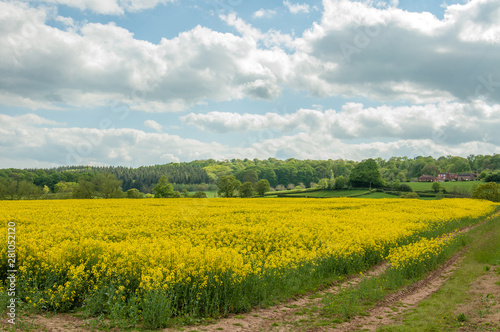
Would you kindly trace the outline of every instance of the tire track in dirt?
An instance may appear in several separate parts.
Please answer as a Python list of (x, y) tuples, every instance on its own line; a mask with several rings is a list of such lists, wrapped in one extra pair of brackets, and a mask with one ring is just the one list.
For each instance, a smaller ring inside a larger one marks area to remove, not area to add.
[(6, 330), (12, 328), (22, 331), (33, 331), (56, 332), (88, 332), (90, 329), (82, 319), (73, 316), (69, 314), (49, 314), (45, 315), (37, 314), (28, 316), (20, 315), (16, 316), (16, 325), (14, 326), (8, 322), (7, 318), (0, 320), (0, 326)]
[[(353, 318), (348, 322), (338, 326), (333, 329), (328, 329), (324, 331), (344, 331), (365, 330), (374, 331), (378, 328), (401, 321), (403, 313), (414, 308), (423, 300), (439, 290), (447, 281), (458, 267), (468, 249), (468, 247), (459, 252), (437, 269), (433, 271), (425, 278), (413, 284), (387, 296), (382, 303), (368, 311), (369, 316)], [(396, 313), (395, 308), (398, 309)]]
[(457, 329), (459, 331), (473, 331), (489, 329), (490, 330), (500, 330), (500, 288), (499, 279), (500, 267), (497, 266), (486, 271), (484, 275), (477, 279), (472, 283), (468, 293), (470, 300), (462, 303), (457, 306), (453, 314), (453, 318), (460, 314), (464, 314), (467, 319), (467, 323)]
[[(323, 295), (337, 293), (339, 289), (352, 285), (355, 286), (366, 276), (380, 276), (387, 268), (388, 264), (384, 262), (378, 264), (361, 274), (352, 275), (341, 281), (334, 282), (327, 287), (317, 292), (310, 292), (299, 298), (268, 308), (258, 308), (246, 313), (235, 315), (231, 315), (227, 318), (223, 318), (213, 325), (205, 326), (197, 326), (196, 330), (211, 332), (221, 330), (239, 332), (270, 331), (289, 331), (289, 327), (283, 326), (284, 321), (288, 325), (301, 319), (301, 316), (295, 313), (306, 307), (313, 306), (318, 303)], [(172, 328), (161, 330), (164, 332), (169, 332), (178, 331), (178, 329)]]

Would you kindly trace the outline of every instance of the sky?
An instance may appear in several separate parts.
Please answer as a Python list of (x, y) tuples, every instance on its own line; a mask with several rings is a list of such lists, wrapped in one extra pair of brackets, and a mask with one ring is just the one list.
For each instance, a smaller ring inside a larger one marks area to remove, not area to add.
[(0, 168), (44, 168), (73, 165), (108, 165), (133, 167), (205, 159), (338, 159), (360, 160), (374, 158), (485, 154), (500, 154), (500, 0), (357, 0), (270, 1), (256, 0), (0, 0)]

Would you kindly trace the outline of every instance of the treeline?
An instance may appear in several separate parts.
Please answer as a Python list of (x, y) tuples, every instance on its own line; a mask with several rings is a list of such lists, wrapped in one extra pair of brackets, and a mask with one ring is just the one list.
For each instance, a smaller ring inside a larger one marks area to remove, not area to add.
[[(249, 182), (254, 184), (263, 179), (267, 180), (272, 188), (313, 187), (317, 184), (338, 179), (349, 179), (352, 171), (360, 163), (353, 161), (340, 159), (336, 160), (302, 160), (292, 159), (282, 160), (271, 158), (265, 160), (236, 159), (221, 161), (211, 159), (134, 168), (112, 166), (108, 167), (73, 166), (48, 169), (0, 169), (0, 199), (36, 198), (47, 193), (63, 196), (73, 196), (79, 184), (93, 183), (95, 187), (94, 192), (98, 192), (99, 183), (103, 180), (102, 175), (110, 174), (120, 185), (120, 191), (125, 193), (133, 189), (145, 194), (151, 194), (155, 186), (163, 175), (166, 175), (176, 191), (199, 191), (216, 190), (219, 181), (222, 177), (232, 175), (242, 183)], [(455, 156), (444, 156), (437, 158), (420, 156), (415, 158), (401, 157), (394, 157), (387, 160), (380, 158), (374, 159), (378, 166), (382, 179), (387, 183), (412, 181), (423, 175), (436, 175), (440, 172), (465, 173), (478, 173), (480, 179), (491, 181), (500, 178), (500, 154), (492, 155), (471, 155), (466, 158)]]
[(190, 185), (209, 184), (210, 180), (205, 170), (203, 162), (193, 162), (189, 163), (170, 163), (170, 164), (132, 168), (117, 166), (102, 167), (78, 166), (61, 167), (49, 169), (4, 169), (0, 170), (0, 178), (10, 177), (16, 180), (26, 180), (31, 182), (40, 187), (46, 186), (53, 192), (58, 182), (77, 182), (82, 178), (90, 180), (100, 173), (113, 174), (118, 180), (122, 181), (122, 187), (124, 191), (134, 188), (146, 193), (150, 193), (162, 175), (167, 175), (172, 183)]

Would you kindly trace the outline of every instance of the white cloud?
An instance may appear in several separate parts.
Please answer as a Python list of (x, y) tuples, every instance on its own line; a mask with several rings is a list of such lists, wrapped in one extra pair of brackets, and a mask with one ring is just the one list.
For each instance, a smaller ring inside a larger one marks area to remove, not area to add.
[(295, 135), (282, 137), (268, 140), (253, 144), (247, 147), (240, 147), (240, 153), (247, 158), (268, 158), (268, 156), (273, 156), (280, 159), (295, 158), (300, 159), (340, 159), (356, 160), (360, 161), (369, 157), (380, 157), (386, 159), (395, 156), (406, 156), (411, 158), (418, 156), (434, 156), (435, 158), (445, 155), (468, 156), (472, 150), (474, 154), (492, 154), (500, 152), (500, 146), (489, 143), (480, 141), (467, 142), (456, 145), (435, 144), (432, 140), (427, 139), (417, 140), (398, 140), (387, 142), (381, 142), (351, 143), (317, 134), (309, 135), (301, 133)]
[(286, 0), (283, 3), (289, 10), (291, 14), (305, 13), (309, 13), (310, 8), (308, 4), (292, 4), (290, 1)]
[(161, 159), (162, 163), (168, 163), (172, 162), (175, 163), (179, 163), (181, 160), (177, 157), (172, 154), (168, 153), (167, 153), (160, 156), (160, 161)]
[(60, 127), (58, 123), (31, 114), (20, 116), (14, 116), (0, 115), (0, 155), (9, 157), (0, 161), (0, 167), (33, 167), (33, 165), (124, 165), (137, 166), (155, 164), (172, 161), (215, 158), (220, 159), (228, 152), (227, 148), (217, 143), (206, 143), (191, 139), (185, 139), (178, 136), (161, 133), (148, 133), (139, 130), (123, 128), (100, 128), (70, 128)]
[(260, 9), (254, 13), (252, 17), (255, 19), (256, 18), (271, 18), (275, 16), (276, 15), (276, 11), (275, 10), (267, 9)]
[[(333, 159), (340, 158), (359, 160), (375, 156), (386, 158), (393, 156), (442, 155), (459, 155), (500, 153), (500, 146), (496, 132), (499, 125), (499, 106), (492, 107), (482, 103), (471, 105), (446, 104), (438, 106), (443, 116), (429, 105), (428, 109), (414, 108), (406, 116), (403, 108), (364, 108), (358, 104), (346, 104), (341, 112), (329, 111), (301, 110), (289, 115), (252, 115), (225, 114), (227, 120), (221, 126), (240, 130), (242, 142), (238, 146), (204, 142), (163, 133), (150, 133), (139, 130), (123, 128), (65, 128), (62, 124), (31, 114), (20, 116), (0, 115), (0, 154), (8, 157), (0, 159), (0, 167), (50, 167), (58, 165), (123, 165), (135, 167), (161, 163), (185, 161), (198, 159), (265, 158)], [(447, 114), (458, 114), (452, 119), (447, 118)], [(215, 118), (224, 116), (209, 114)], [(436, 135), (428, 134), (436, 129)], [(358, 130), (350, 131), (353, 125)]]
[(397, 7), (398, 7), (399, 3), (399, 0), (370, 0), (364, 2), (371, 4), (376, 7), (378, 8)]
[[(299, 38), (273, 30), (262, 32), (233, 14), (220, 17), (229, 25), (233, 26), (240, 35), (221, 33), (199, 26), (156, 44), (134, 38), (131, 32), (114, 24), (78, 23), (58, 16), (52, 9), (32, 8), (26, 3), (0, 1), (0, 104), (34, 108), (51, 108), (108, 106), (115, 100), (121, 100), (134, 110), (153, 112), (177, 112), (210, 100), (218, 102), (244, 98), (273, 99), (280, 95), (283, 87), (304, 90), (317, 97), (334, 96), (352, 97), (359, 96), (382, 101), (404, 101), (412, 103), (429, 103), (484, 98), (500, 103), (500, 68), (497, 64), (500, 45), (499, 21), (500, 3), (493, 0), (474, 0), (462, 5), (449, 6), (442, 21), (428, 13), (407, 12), (394, 7), (376, 8), (366, 3), (343, 0), (323, 0), (324, 13), (321, 22), (316, 23)], [(44, 22), (52, 17), (65, 23), (67, 30), (55, 29)], [(133, 6), (132, 2), (115, 2), (121, 6)]]
[[(71, 163), (139, 165), (207, 158), (258, 157), (335, 158), (362, 159), (368, 156), (417, 155), (458, 155), (499, 153), (500, 143), (497, 132), (500, 125), (500, 68), (497, 63), (500, 52), (500, 3), (495, 0), (472, 0), (464, 4), (447, 7), (442, 21), (429, 13), (406, 12), (393, 6), (371, 6), (369, 1), (323, 0), (323, 18), (299, 37), (272, 30), (263, 32), (233, 14), (220, 17), (237, 33), (221, 33), (199, 26), (156, 44), (136, 39), (131, 31), (115, 25), (78, 22), (60, 16), (51, 8), (34, 8), (25, 2), (0, 2), (0, 104), (39, 109), (71, 110), (73, 106), (88, 109), (100, 106), (150, 112), (179, 112), (210, 101), (220, 102), (246, 98), (271, 100), (280, 95), (283, 88), (305, 91), (314, 97), (335, 96), (365, 98), (411, 105), (370, 107), (348, 102), (339, 110), (318, 110), (302, 109), (290, 114), (191, 113), (181, 118), (184, 123), (212, 133), (241, 133), (242, 145), (237, 147), (215, 143), (206, 143), (160, 132), (169, 130), (152, 120), (144, 121), (144, 126), (159, 132), (153, 133), (130, 129), (66, 128), (61, 124), (32, 114), (18, 117), (0, 115), (0, 155), (4, 156), (1, 167), (10, 167), (16, 160), (25, 167)], [(91, 1), (79, 3), (82, 8), (100, 12), (126, 11), (133, 7), (133, 2), (104, 2), (94, 5)], [(66, 30), (57, 29), (45, 23), (52, 19), (63, 23)], [(142, 7), (160, 3), (153, 0)]]
[(162, 130), (162, 125), (157, 122), (153, 120), (146, 120), (143, 125), (149, 128), (153, 129), (158, 132), (161, 132)]
[(468, 104), (460, 103), (446, 103), (417, 106), (407, 106), (393, 107), (385, 106), (365, 108), (361, 103), (346, 103), (341, 110), (328, 110), (322, 111), (305, 109), (301, 109), (294, 113), (285, 114), (267, 113), (263, 115), (257, 114), (245, 114), (222, 112), (211, 112), (204, 114), (191, 113), (180, 118), (185, 123), (205, 131), (220, 133), (236, 132), (240, 133), (257, 132), (265, 130), (272, 131), (274, 136), (279, 136), (297, 131), (310, 135), (320, 135), (346, 141), (351, 140), (418, 140), (429, 139), (438, 144), (453, 145), (476, 141), (480, 141), (500, 145), (500, 137), (495, 133), (500, 126), (500, 105), (496, 104), (492, 106), (480, 101)]
[[(246, 98), (272, 98), (278, 96), (287, 71), (288, 57), (279, 49), (260, 49), (252, 35), (237, 36), (229, 33), (221, 33), (199, 26), (172, 39), (163, 39), (157, 44), (135, 39), (131, 32), (114, 24), (85, 23), (77, 32), (73, 29), (62, 31), (45, 24), (46, 11), (42, 8), (36, 9), (21, 3), (0, 2), (0, 92), (0, 103), (7, 105), (39, 105), (44, 108), (54, 108), (63, 106), (107, 106), (115, 100), (121, 100), (132, 109), (154, 112), (180, 111), (209, 99), (219, 101)], [(242, 28), (249, 26), (240, 23)]]
[(174, 0), (29, 0), (38, 2), (51, 3), (60, 5), (64, 5), (82, 10), (89, 10), (99, 14), (116, 15), (121, 15), (127, 12), (136, 12), (154, 8), (159, 5), (176, 1)]
[(68, 27), (76, 28), (74, 20), (70, 17), (64, 17), (59, 15), (54, 18), (55, 20), (55, 21), (59, 22)]
[(500, 44), (500, 4), (494, 0), (478, 0), (471, 1), (461, 5), (452, 5), (446, 8), (445, 19), (454, 24), (457, 28), (461, 40), (468, 42), (485, 42), (496, 45)]
[[(291, 49), (295, 49), (295, 40), (289, 34), (283, 34), (279, 31), (273, 30), (273, 29), (266, 32), (263, 32), (253, 27), (241, 19), (237, 17), (235, 13), (231, 13), (227, 15), (221, 15), (220, 18), (228, 24), (236, 29), (243, 37), (247, 42), (257, 45), (260, 41), (260, 43), (273, 51), (265, 54), (271, 59), (275, 61), (278, 55), (280, 63), (283, 67), (289, 65), (290, 59), (280, 47), (283, 46)], [(274, 66), (274, 69), (280, 70), (281, 68)]]
[[(500, 103), (500, 67), (495, 64), (500, 53), (500, 21), (497, 16), (500, 11), (500, 2), (493, 0), (472, 0), (463, 5), (453, 5), (446, 9), (445, 18), (441, 20), (426, 12), (419, 13), (405, 11), (394, 7), (376, 8), (367, 3), (343, 0), (323, 0), (324, 10), (322, 20), (304, 33), (302, 38), (296, 40), (297, 50), (292, 59), (295, 77), (289, 79), (290, 84), (299, 89), (306, 89), (315, 96), (341, 95), (345, 97), (363, 96), (367, 98), (383, 101), (401, 100), (412, 103), (427, 103), (484, 98)], [(490, 75), (492, 78), (488, 87), (481, 87)], [(475, 91), (480, 91), (484, 96), (478, 95)]]
[(27, 125), (31, 126), (48, 125), (58, 126), (59, 125), (65, 125), (53, 120), (47, 119), (35, 114), (30, 113), (30, 114), (21, 115), (16, 117), (9, 116), (4, 114), (0, 114), (0, 123), (4, 124), (3, 128), (8, 128), (14, 131), (16, 127)]

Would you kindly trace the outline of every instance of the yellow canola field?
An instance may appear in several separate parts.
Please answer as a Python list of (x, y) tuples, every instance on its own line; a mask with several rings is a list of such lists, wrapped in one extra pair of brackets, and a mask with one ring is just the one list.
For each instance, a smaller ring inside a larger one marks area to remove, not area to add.
[(454, 239), (452, 235), (440, 238), (428, 239), (424, 238), (417, 242), (412, 243), (408, 245), (394, 248), (387, 257), (387, 259), (393, 269), (404, 269), (408, 266), (414, 266), (416, 262), (429, 260), (441, 254), (445, 246), (450, 243)]
[[(114, 283), (118, 294), (130, 287), (138, 294), (153, 289), (167, 290), (177, 284), (196, 285), (196, 290), (222, 282), (222, 277), (230, 272), (231, 282), (236, 285), (250, 275), (261, 275), (271, 270), (278, 276), (285, 271), (309, 264), (320, 264), (321, 260), (334, 257), (339, 260), (357, 257), (385, 257), (391, 249), (433, 230), (443, 229), (465, 218), (477, 218), (491, 214), (498, 205), (484, 201), (461, 199), (446, 199), (435, 201), (391, 199), (354, 199), (350, 198), (314, 199), (291, 198), (262, 199), (144, 199), (33, 201), (0, 201), (0, 219), (6, 235), (8, 222), (14, 221), (16, 225), (16, 238), (19, 275), (29, 303), (37, 291), (35, 305), (39, 303), (49, 308), (70, 308), (84, 294), (96, 292), (100, 285)], [(7, 245), (1, 247), (2, 269), (6, 270)]]

